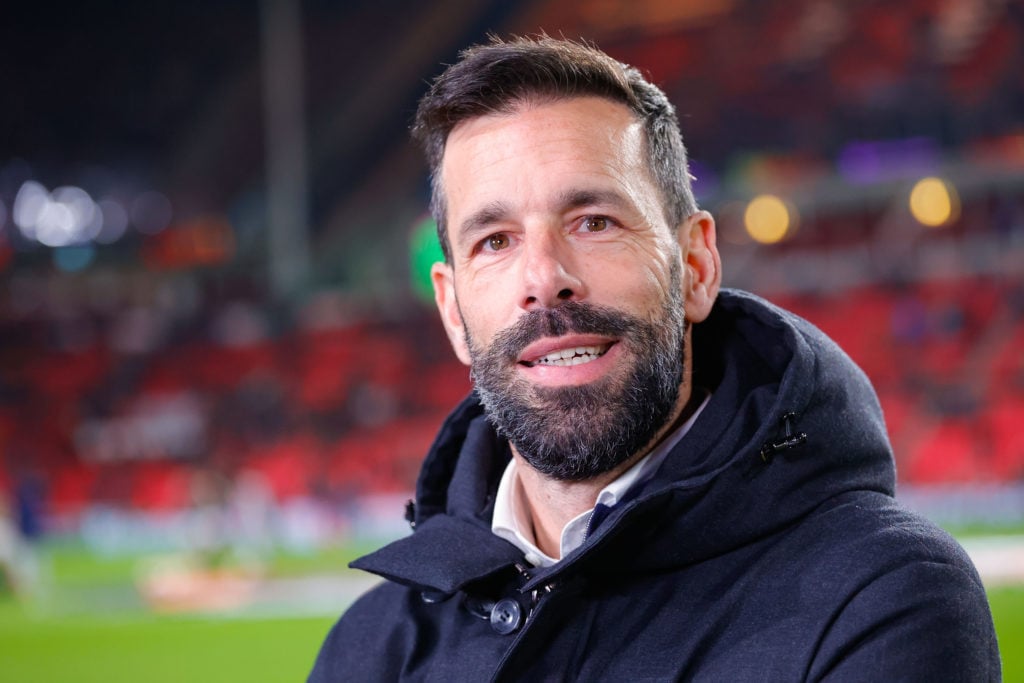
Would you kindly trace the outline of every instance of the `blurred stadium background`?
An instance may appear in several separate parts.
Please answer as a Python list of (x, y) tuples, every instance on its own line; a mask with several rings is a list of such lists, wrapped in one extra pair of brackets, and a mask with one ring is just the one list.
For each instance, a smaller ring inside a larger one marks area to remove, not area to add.
[(1024, 292), (1024, 6), (1013, 0), (506, 0), (182, 2), (8, 4), (0, 30), (0, 580), (0, 675), (5, 680), (300, 680), (328, 626), (366, 581), (343, 568), (348, 558), (406, 531), (402, 511), (422, 456), (443, 416), (470, 387), (435, 319), (424, 273), (439, 253), (427, 215), (426, 168), (405, 132), (428, 79), (488, 32), (581, 36), (648, 73), (676, 103), (693, 161), (698, 199), (718, 217), (726, 281), (790, 307), (828, 331), (870, 375), (879, 391), (897, 456), (901, 498), (959, 535), (979, 565), (991, 593), (1009, 681), (1024, 678)]

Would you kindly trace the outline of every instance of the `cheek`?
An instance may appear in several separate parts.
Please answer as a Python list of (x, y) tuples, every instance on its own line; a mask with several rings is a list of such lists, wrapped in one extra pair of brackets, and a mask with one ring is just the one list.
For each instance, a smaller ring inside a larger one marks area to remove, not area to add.
[(459, 297), (461, 315), (464, 334), (478, 346), (486, 346), (497, 331), (498, 310), (504, 306), (498, 304), (488, 291), (480, 287), (467, 287), (465, 293)]
[(678, 259), (678, 255), (658, 249), (624, 249), (610, 258), (593, 263), (589, 276), (591, 293), (594, 297), (613, 307), (627, 307), (650, 314), (658, 314), (668, 290), (675, 286), (672, 275), (673, 261)]

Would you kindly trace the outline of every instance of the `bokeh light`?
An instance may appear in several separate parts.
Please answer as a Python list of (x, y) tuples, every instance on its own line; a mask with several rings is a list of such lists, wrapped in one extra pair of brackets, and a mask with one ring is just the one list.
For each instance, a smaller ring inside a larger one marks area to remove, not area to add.
[(102, 215), (102, 228), (94, 238), (97, 243), (104, 244), (110, 244), (115, 242), (123, 236), (126, 230), (128, 222), (128, 217), (127, 213), (120, 203), (113, 199), (105, 198), (98, 201), (98, 207)]
[(160, 232), (170, 225), (173, 214), (171, 203), (167, 197), (157, 191), (149, 191), (141, 194), (132, 202), (130, 213), (132, 223), (138, 231), (144, 234), (152, 235)]
[(58, 248), (53, 251), (53, 262), (55, 267), (64, 272), (76, 272), (81, 271), (88, 267), (95, 259), (96, 251), (95, 247), (89, 243), (84, 245), (70, 246)]
[(48, 192), (40, 183), (29, 180), (22, 184), (15, 198), (13, 206), (13, 221), (25, 237), (35, 240), (35, 225), (49, 198)]
[(914, 218), (923, 225), (929, 227), (941, 227), (954, 221), (959, 215), (959, 199), (954, 187), (938, 177), (927, 177), (918, 181), (911, 191), (909, 198), (909, 208)]
[(795, 225), (795, 211), (780, 198), (770, 194), (763, 194), (756, 197), (749, 202), (744, 213), (744, 223), (747, 233), (757, 242), (764, 244), (771, 244), (778, 243), (789, 235)]
[(410, 255), (410, 273), (412, 290), (423, 300), (429, 302), (433, 300), (433, 287), (430, 274), (433, 264), (444, 260), (443, 252), (437, 236), (437, 228), (436, 223), (432, 217), (427, 216), (417, 222), (413, 228), (409, 243)]
[(78, 187), (70, 186), (59, 187), (51, 193), (40, 183), (30, 180), (23, 183), (15, 199), (13, 215), (14, 221), (24, 237), (50, 247), (62, 247), (90, 242), (101, 230), (103, 217), (99, 208), (86, 191)]

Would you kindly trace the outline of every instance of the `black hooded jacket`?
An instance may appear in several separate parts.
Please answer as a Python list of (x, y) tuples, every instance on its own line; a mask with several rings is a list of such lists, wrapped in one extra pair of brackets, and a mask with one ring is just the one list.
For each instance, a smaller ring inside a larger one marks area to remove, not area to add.
[(708, 405), (653, 478), (625, 502), (595, 511), (586, 542), (551, 568), (531, 568), (521, 551), (490, 532), (495, 491), (510, 454), (472, 395), (449, 416), (424, 464), (417, 486), (414, 533), (352, 564), (389, 579), (356, 602), (329, 633), (310, 677), (310, 681), (805, 681), (991, 681), (1000, 677), (996, 638), (983, 587), (967, 555), (948, 535), (894, 502), (895, 467), (878, 401), (865, 376), (835, 344), (810, 324), (751, 295), (724, 290), (707, 320), (694, 327), (694, 383), (714, 389)]

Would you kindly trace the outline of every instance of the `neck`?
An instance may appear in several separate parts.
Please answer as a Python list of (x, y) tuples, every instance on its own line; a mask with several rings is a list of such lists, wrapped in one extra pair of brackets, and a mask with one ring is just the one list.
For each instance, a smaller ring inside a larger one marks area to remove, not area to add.
[(593, 507), (601, 490), (624, 470), (617, 469), (594, 478), (580, 481), (562, 481), (545, 476), (530, 466), (513, 447), (512, 449), (529, 517), (532, 522), (534, 541), (538, 548), (548, 556), (559, 559), (561, 555), (561, 531), (569, 521)]
[(534, 540), (537, 547), (547, 555), (557, 559), (561, 557), (561, 532), (567, 523), (584, 512), (593, 508), (602, 489), (617, 478), (651, 451), (672, 431), (687, 420), (699, 404), (699, 400), (691, 400), (692, 395), (688, 392), (685, 399), (681, 396), (672, 417), (647, 446), (615, 468), (590, 479), (579, 481), (567, 481), (550, 478), (533, 469), (512, 444), (511, 448), (522, 487), (529, 516), (532, 521)]

